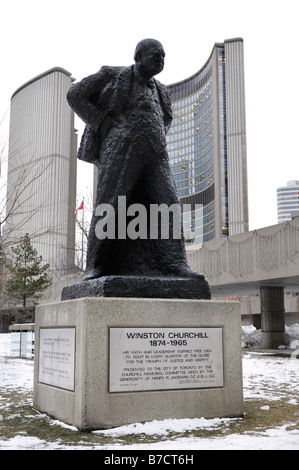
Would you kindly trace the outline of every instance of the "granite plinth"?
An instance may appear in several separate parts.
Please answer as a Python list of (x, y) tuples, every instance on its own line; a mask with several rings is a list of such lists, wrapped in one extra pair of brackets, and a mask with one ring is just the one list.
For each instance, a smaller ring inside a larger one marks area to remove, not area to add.
[(138, 422), (169, 419), (239, 417), (243, 415), (243, 401), (240, 303), (235, 301), (221, 301), (189, 299), (148, 299), (91, 297), (39, 305), (36, 309), (34, 368), (34, 391), (33, 404), (34, 408), (83, 431), (111, 428)]
[(174, 277), (154, 277), (132, 276), (106, 276), (99, 278), (84, 281), (63, 287), (61, 300), (67, 300), (88, 297), (96, 297), (151, 298), (203, 299), (211, 299), (210, 289), (207, 281), (200, 274), (199, 276), (182, 278)]

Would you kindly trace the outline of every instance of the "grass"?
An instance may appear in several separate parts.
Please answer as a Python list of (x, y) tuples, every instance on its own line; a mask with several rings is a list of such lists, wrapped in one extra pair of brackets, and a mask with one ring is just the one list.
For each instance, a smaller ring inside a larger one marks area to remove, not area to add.
[[(0, 440), (9, 440), (18, 436), (35, 437), (46, 443), (45, 447), (51, 448), (76, 447), (92, 449), (93, 447), (119, 445), (127, 445), (160, 442), (164, 440), (173, 440), (185, 438), (216, 438), (231, 434), (244, 434), (259, 435), (264, 431), (281, 426), (287, 425), (287, 430), (299, 429), (299, 413), (298, 406), (293, 404), (279, 401), (253, 400), (244, 400), (244, 417), (229, 420), (225, 420), (215, 427), (193, 429), (185, 432), (177, 432), (171, 431), (164, 435), (148, 435), (144, 433), (123, 435), (115, 437), (94, 433), (86, 433), (63, 427), (56, 421), (34, 410), (32, 406), (32, 393), (21, 390), (2, 392), (0, 398), (1, 414), (0, 425)], [(269, 406), (268, 411), (261, 408), (265, 406)]]
[[(94, 432), (81, 432), (64, 426), (56, 420), (38, 412), (32, 407), (33, 392), (30, 386), (17, 388), (7, 380), (5, 385), (0, 383), (0, 441), (7, 441), (7, 446), (13, 446), (9, 443), (15, 438), (20, 440), (20, 435), (27, 439), (27, 448), (31, 438), (33, 447), (47, 449), (90, 449), (118, 446), (159, 443), (165, 441), (175, 441), (179, 439), (215, 439), (215, 446), (218, 438), (233, 435), (240, 435), (261, 436), (265, 432), (275, 428), (284, 427), (284, 432), (299, 430), (299, 420), (298, 391), (296, 377), (292, 367), (285, 376), (281, 369), (288, 363), (273, 357), (266, 365), (270, 371), (272, 367), (277, 366), (280, 371), (280, 379), (276, 383), (269, 380), (269, 375), (254, 377), (248, 376), (248, 383), (246, 384), (247, 396), (244, 400), (244, 417), (221, 420), (213, 427), (211, 426), (196, 428), (186, 431), (172, 429), (164, 434), (153, 435), (142, 432), (138, 434), (131, 433), (115, 436)], [(256, 379), (260, 385), (256, 391)]]

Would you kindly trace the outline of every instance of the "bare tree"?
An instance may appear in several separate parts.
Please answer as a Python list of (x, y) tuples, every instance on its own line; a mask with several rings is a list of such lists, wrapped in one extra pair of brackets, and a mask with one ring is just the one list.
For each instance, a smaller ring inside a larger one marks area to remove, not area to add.
[[(86, 256), (87, 250), (87, 244), (89, 228), (93, 209), (93, 199), (92, 194), (89, 192), (82, 196), (77, 198), (78, 202), (77, 210), (75, 214), (76, 228), (75, 260), (76, 267), (81, 271), (84, 271), (85, 267)], [(79, 208), (82, 206), (82, 209)]]
[[(66, 221), (57, 220), (53, 201), (46, 197), (47, 191), (47, 185), (53, 184), (50, 177), (45, 179), (44, 175), (51, 175), (52, 166), (55, 162), (55, 156), (33, 157), (30, 161), (24, 162), (22, 155), (24, 148), (10, 149), (9, 160), (8, 162), (7, 142), (3, 142), (0, 151), (0, 307), (7, 303), (3, 293), (3, 281), (8, 274), (5, 270), (3, 261), (4, 257), (9, 258), (13, 257), (12, 247), (20, 243), (25, 233), (29, 232), (30, 240), (36, 243), (47, 244), (55, 244), (56, 240), (62, 250), (66, 249), (59, 237), (63, 232)], [(61, 204), (66, 204), (68, 211), (74, 212), (74, 208), (69, 207), (69, 200), (63, 200)], [(51, 266), (52, 275), (64, 266)], [(43, 193), (43, 197), (36, 196)], [(9, 172), (9, 181), (6, 180)]]
[[(53, 162), (53, 158), (32, 158), (32, 160), (26, 163), (22, 163), (20, 155), (22, 151), (22, 148), (13, 153), (10, 158), (14, 163), (13, 168), (10, 168), (10, 185), (7, 184), (7, 176), (8, 156), (3, 146), (0, 152), (0, 166), (5, 172), (1, 174), (0, 185), (0, 251), (5, 252), (8, 247), (19, 242), (18, 232), (35, 217), (38, 212), (45, 206), (46, 201), (40, 201), (38, 205), (32, 203), (32, 199), (36, 196), (36, 192), (43, 186), (42, 175), (49, 169)], [(49, 225), (42, 230), (34, 231), (29, 235), (31, 239), (53, 231), (55, 223)]]

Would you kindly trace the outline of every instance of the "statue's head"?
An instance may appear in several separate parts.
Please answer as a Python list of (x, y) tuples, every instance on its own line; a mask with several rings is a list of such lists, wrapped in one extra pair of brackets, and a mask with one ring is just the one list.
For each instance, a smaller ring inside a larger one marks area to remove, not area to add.
[(159, 73), (163, 70), (164, 66), (165, 51), (161, 43), (154, 39), (144, 39), (138, 43), (135, 50), (134, 59), (137, 66), (141, 74), (145, 76), (146, 78), (150, 78)]

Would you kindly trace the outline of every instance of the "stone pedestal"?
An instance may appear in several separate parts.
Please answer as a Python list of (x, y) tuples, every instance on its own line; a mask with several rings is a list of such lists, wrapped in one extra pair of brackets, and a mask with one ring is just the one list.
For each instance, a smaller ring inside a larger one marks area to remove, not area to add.
[(203, 275), (194, 273), (194, 277), (162, 277), (158, 276), (154, 277), (146, 276), (120, 276), (116, 275), (106, 276), (77, 283), (64, 287), (62, 291), (61, 300), (67, 300), (85, 297), (103, 297), (158, 298), (169, 298), (173, 299), (177, 298), (186, 299), (210, 299), (211, 295), (209, 285)]
[(116, 298), (91, 298), (87, 297), (39, 306), (36, 310), (34, 392), (34, 408), (82, 430), (104, 429), (136, 422), (174, 418), (194, 418), (235, 417), (243, 415), (243, 400), (241, 350), (241, 320), (239, 303), (197, 300)]

